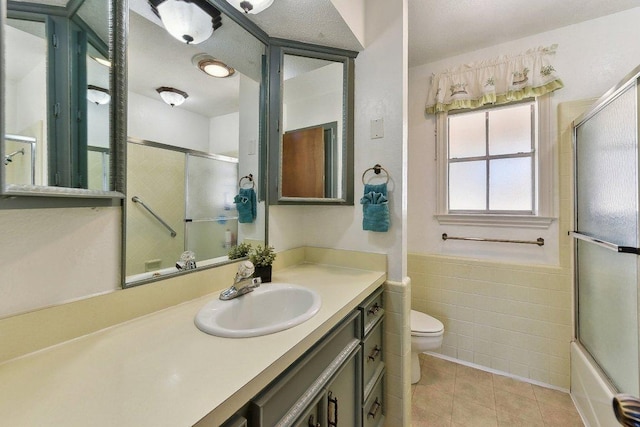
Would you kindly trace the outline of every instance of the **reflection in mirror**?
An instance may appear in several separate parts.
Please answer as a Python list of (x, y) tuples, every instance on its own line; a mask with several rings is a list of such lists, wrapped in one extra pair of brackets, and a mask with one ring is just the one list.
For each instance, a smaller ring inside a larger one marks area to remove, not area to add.
[[(272, 61), (280, 61), (280, 105), (270, 107), (280, 109), (282, 128), (276, 135), (272, 134), (272, 151), (271, 158), (278, 166), (272, 169), (271, 203), (293, 204), (302, 203), (353, 204), (353, 125), (351, 121), (353, 92), (353, 59), (348, 54), (356, 54), (344, 51), (329, 53), (295, 48), (279, 47), (273, 50)], [(278, 84), (273, 79), (271, 84)]]
[[(235, 22), (212, 7), (205, 8), (218, 18), (207, 20), (215, 28), (211, 36), (203, 40), (197, 34), (174, 37), (164, 27), (165, 13), (162, 21), (151, 5), (163, 2), (142, 0), (130, 0), (128, 51), (128, 117), (126, 239), (125, 287), (143, 283), (165, 274), (176, 273), (191, 266), (183, 257), (186, 251), (194, 252), (196, 268), (226, 262), (229, 248), (240, 242), (265, 243), (264, 203), (255, 201), (256, 216), (245, 222), (240, 222), (236, 203), (242, 178), (251, 174), (255, 181), (242, 180), (243, 191), (257, 186), (255, 182), (260, 180), (260, 123), (264, 52), (264, 44)], [(183, 43), (191, 37), (193, 42)]]
[[(4, 182), (1, 192), (7, 193), (39, 191), (38, 186), (91, 189), (110, 191), (108, 162), (94, 161), (92, 152), (99, 151), (107, 156), (111, 148), (109, 127), (110, 109), (109, 19), (110, 1), (100, 0), (64, 1), (28, 1), (10, 2), (7, 9), (8, 18), (4, 26), (5, 36), (4, 60), (6, 69), (4, 106), (5, 110), (5, 135), (2, 150), (4, 157)], [(99, 99), (92, 95), (95, 91), (98, 87)], [(18, 150), (15, 144), (28, 144)], [(100, 180), (92, 179), (99, 174)]]

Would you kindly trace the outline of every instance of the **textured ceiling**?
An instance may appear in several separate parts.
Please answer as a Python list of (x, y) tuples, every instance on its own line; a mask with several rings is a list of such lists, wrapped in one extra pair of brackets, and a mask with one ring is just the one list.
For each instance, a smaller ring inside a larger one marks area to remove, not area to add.
[(551, 30), (640, 6), (640, 0), (409, 0), (409, 66), (416, 66), (448, 57)]

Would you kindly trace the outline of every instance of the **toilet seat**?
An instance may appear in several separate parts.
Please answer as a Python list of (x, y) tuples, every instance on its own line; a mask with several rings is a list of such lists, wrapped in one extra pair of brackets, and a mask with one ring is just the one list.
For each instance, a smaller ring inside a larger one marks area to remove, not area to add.
[(443, 334), (444, 326), (440, 321), (422, 312), (411, 310), (411, 316), (410, 320), (411, 324), (411, 336), (418, 336), (427, 337), (432, 336), (438, 336)]

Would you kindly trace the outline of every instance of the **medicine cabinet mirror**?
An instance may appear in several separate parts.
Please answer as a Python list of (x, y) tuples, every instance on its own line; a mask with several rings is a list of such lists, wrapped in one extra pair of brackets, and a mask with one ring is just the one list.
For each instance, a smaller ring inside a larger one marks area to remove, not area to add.
[(277, 42), (272, 44), (271, 57), (271, 81), (272, 95), (270, 109), (272, 116), (280, 119), (271, 122), (270, 139), (270, 183), (269, 188), (270, 204), (336, 204), (353, 205), (353, 92), (355, 52), (298, 44), (290, 46)]
[[(189, 271), (188, 251), (193, 253), (196, 269), (228, 262), (228, 250), (239, 243), (264, 244), (266, 239), (266, 216), (262, 173), (264, 160), (261, 140), (265, 137), (266, 85), (266, 34), (232, 18), (225, 2), (208, 2), (204, 7), (215, 30), (208, 38), (187, 43), (171, 35), (155, 5), (161, 1), (129, 0), (127, 120), (128, 124), (127, 157), (127, 176), (124, 287), (132, 286)], [(254, 191), (255, 200), (248, 199), (254, 213), (244, 211), (242, 219), (234, 201), (241, 189)], [(226, 77), (213, 76), (220, 70)]]
[(3, 112), (0, 128), (3, 138), (0, 147), (0, 195), (63, 196), (78, 198), (118, 198), (123, 183), (117, 181), (116, 169), (121, 159), (114, 156), (115, 138), (113, 128), (114, 100), (112, 82), (112, 59), (110, 55), (114, 38), (112, 31), (121, 31), (121, 24), (109, 25), (114, 22), (114, 4), (108, 0), (34, 0), (12, 1), (3, 0), (7, 16), (2, 16)]

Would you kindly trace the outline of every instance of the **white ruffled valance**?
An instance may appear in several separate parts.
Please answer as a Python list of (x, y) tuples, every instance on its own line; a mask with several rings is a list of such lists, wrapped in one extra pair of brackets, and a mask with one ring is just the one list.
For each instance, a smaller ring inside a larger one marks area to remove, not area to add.
[(553, 66), (550, 62), (550, 56), (556, 52), (557, 44), (550, 47), (533, 49), (516, 56), (502, 56), (495, 59), (461, 66), (433, 76), (426, 104), (426, 113), (433, 114), (459, 109), (471, 109), (480, 107), (486, 104), (501, 104), (542, 95), (562, 88), (563, 84), (556, 74)]

